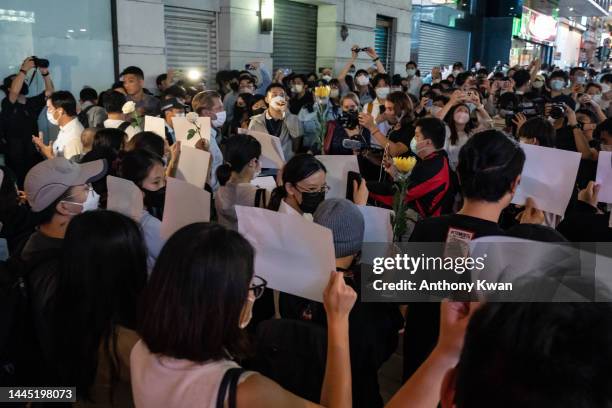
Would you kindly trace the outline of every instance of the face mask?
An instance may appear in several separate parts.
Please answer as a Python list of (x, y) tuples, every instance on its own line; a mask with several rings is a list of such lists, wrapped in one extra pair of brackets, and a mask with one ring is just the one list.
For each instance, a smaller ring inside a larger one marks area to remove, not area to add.
[(178, 117), (185, 117), (185, 113), (183, 112), (181, 113), (177, 113), (173, 116)]
[(602, 100), (602, 96), (601, 94), (591, 95), (591, 100), (595, 103), (599, 105), (601, 105)]
[(216, 113), (216, 119), (211, 122), (212, 126), (216, 128), (219, 128), (223, 126), (226, 120), (226, 111), (223, 111)]
[(50, 124), (51, 123), (53, 125), (58, 126), (58, 119), (55, 119), (52, 113), (48, 110), (47, 111), (47, 118)]
[(454, 119), (457, 124), (463, 124), (461, 125), (468, 123), (468, 122), (470, 118), (469, 114), (465, 112), (458, 112), (454, 114)]
[(144, 203), (145, 207), (152, 208), (156, 208), (163, 209), (165, 201), (165, 187), (163, 187), (158, 190), (153, 191), (142, 188), (144, 195)]
[(292, 86), (292, 92), (295, 93), (301, 93), (303, 90), (303, 85), (299, 84)]
[(369, 84), (369, 79), (368, 77), (364, 75), (361, 75), (357, 77), (356, 80), (357, 85), (361, 86), (365, 86)]
[(284, 110), (284, 106), (281, 106), (280, 104), (285, 102), (285, 98), (282, 96), (275, 96), (271, 101), (269, 106), (276, 110)]
[(331, 81), (332, 77), (329, 75), (323, 75), (322, 78), (324, 80), (327, 82)]
[(338, 98), (339, 96), (339, 89), (331, 89), (330, 92), (330, 98)]
[[(242, 329), (246, 328), (250, 322), (252, 318), (252, 310), (255, 299), (249, 290), (249, 294), (247, 300), (247, 304), (244, 306), (245, 308), (241, 314), (241, 320), (240, 318), (239, 327)], [(242, 316), (246, 311), (247, 316), (243, 317)]]
[(299, 205), (300, 209), (305, 213), (313, 214), (316, 210), (318, 206), (325, 198), (325, 192), (302, 192), (302, 201)]
[(610, 88), (609, 84), (605, 83), (603, 83), (601, 84), (602, 90), (602, 92), (605, 93), (609, 92)]
[(533, 87), (537, 89), (539, 89), (543, 87), (544, 83), (545, 82), (539, 81), (534, 81), (532, 84)]
[(95, 192), (95, 190), (91, 189), (93, 190), (90, 190), (86, 200), (82, 205), (82, 212), (91, 211), (98, 209), (99, 205), (100, 195)]
[(411, 151), (418, 155), (418, 144), (415, 137), (413, 137), (410, 143), (410, 147)]
[(406, 72), (407, 76), (411, 77), (415, 75), (416, 73), (416, 69), (412, 68), (408, 68), (407, 70), (406, 68)]
[(252, 94), (254, 93), (254, 89), (251, 87), (242, 87), (244, 88), (240, 88), (239, 92), (241, 93), (245, 93)]
[(576, 83), (582, 85), (586, 83), (586, 77), (584, 76), (578, 76), (574, 79), (576, 79)]
[(459, 70), (453, 70), (452, 73), (453, 77), (455, 77), (455, 78), (462, 72)]
[(436, 115), (442, 108), (438, 106), (432, 105), (429, 110), (429, 111), (432, 115)]
[(264, 113), (266, 110), (266, 108), (259, 108), (252, 111), (253, 116), (254, 115), (258, 115)]
[(385, 99), (388, 95), (390, 93), (390, 89), (391, 88), (387, 87), (376, 88), (376, 94), (379, 99)]
[(565, 82), (562, 80), (552, 80), (550, 83), (551, 89), (555, 91), (559, 91), (563, 89), (565, 85)]

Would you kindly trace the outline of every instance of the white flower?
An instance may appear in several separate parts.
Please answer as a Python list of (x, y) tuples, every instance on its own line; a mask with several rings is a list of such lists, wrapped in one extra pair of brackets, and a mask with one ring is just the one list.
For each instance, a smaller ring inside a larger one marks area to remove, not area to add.
[(187, 121), (193, 124), (195, 124), (196, 123), (199, 116), (197, 113), (193, 112), (188, 112), (190, 113), (187, 113), (185, 117), (186, 117)]
[(132, 101), (128, 101), (122, 106), (122, 110), (123, 114), (129, 114), (133, 113), (136, 109), (136, 106), (134, 102)]

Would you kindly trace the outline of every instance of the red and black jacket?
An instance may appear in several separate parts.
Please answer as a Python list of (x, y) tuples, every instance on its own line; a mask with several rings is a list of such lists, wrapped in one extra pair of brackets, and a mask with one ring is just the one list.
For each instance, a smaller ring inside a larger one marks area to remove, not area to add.
[[(443, 149), (432, 153), (424, 159), (417, 162), (410, 176), (408, 188), (405, 200), (407, 203), (411, 203), (412, 207), (423, 217), (439, 216), (446, 211), (444, 210), (452, 205), (452, 195), (455, 189), (453, 179), (453, 175), (449, 165), (447, 154)], [(393, 203), (393, 195), (383, 195), (370, 192), (370, 198), (391, 207)]]

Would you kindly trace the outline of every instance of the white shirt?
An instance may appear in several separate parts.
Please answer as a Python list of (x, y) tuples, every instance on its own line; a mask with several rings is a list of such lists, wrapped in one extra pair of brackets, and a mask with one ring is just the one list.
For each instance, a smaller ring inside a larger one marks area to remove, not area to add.
[[(125, 121), (114, 119), (106, 119), (104, 122), (104, 127), (107, 128), (118, 128), (121, 124), (125, 122)], [(135, 127), (130, 125), (125, 130), (126, 135), (127, 133), (128, 141), (136, 134), (142, 131), (139, 127)]]
[(313, 221), (313, 217), (312, 214), (306, 213), (301, 214), (288, 204), (286, 203), (284, 199), (283, 199), (280, 204), (278, 212), (284, 214), (294, 215), (301, 216), (305, 219), (309, 221)]
[(447, 153), (449, 161), (449, 164), (452, 170), (455, 171), (458, 163), (459, 152), (462, 146), (466, 144), (470, 136), (464, 132), (458, 133), (458, 138), (455, 144), (451, 144), (450, 138), (451, 134), (450, 128), (447, 125), (446, 130), (446, 137), (444, 145), (444, 149)]
[(53, 144), (53, 152), (56, 157), (63, 157), (69, 160), (73, 157), (82, 154), (83, 150), (83, 147), (81, 139), (81, 135), (84, 129), (79, 120), (75, 117), (64, 126), (60, 126), (60, 130), (56, 139)]

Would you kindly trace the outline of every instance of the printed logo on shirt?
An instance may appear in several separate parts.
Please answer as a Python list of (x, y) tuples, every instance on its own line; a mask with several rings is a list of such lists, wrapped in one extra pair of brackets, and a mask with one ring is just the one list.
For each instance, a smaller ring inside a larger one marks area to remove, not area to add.
[(458, 228), (450, 227), (447, 234), (444, 252), (444, 257), (456, 258), (461, 257), (467, 257), (469, 254), (469, 244), (476, 234), (472, 231), (464, 230)]

